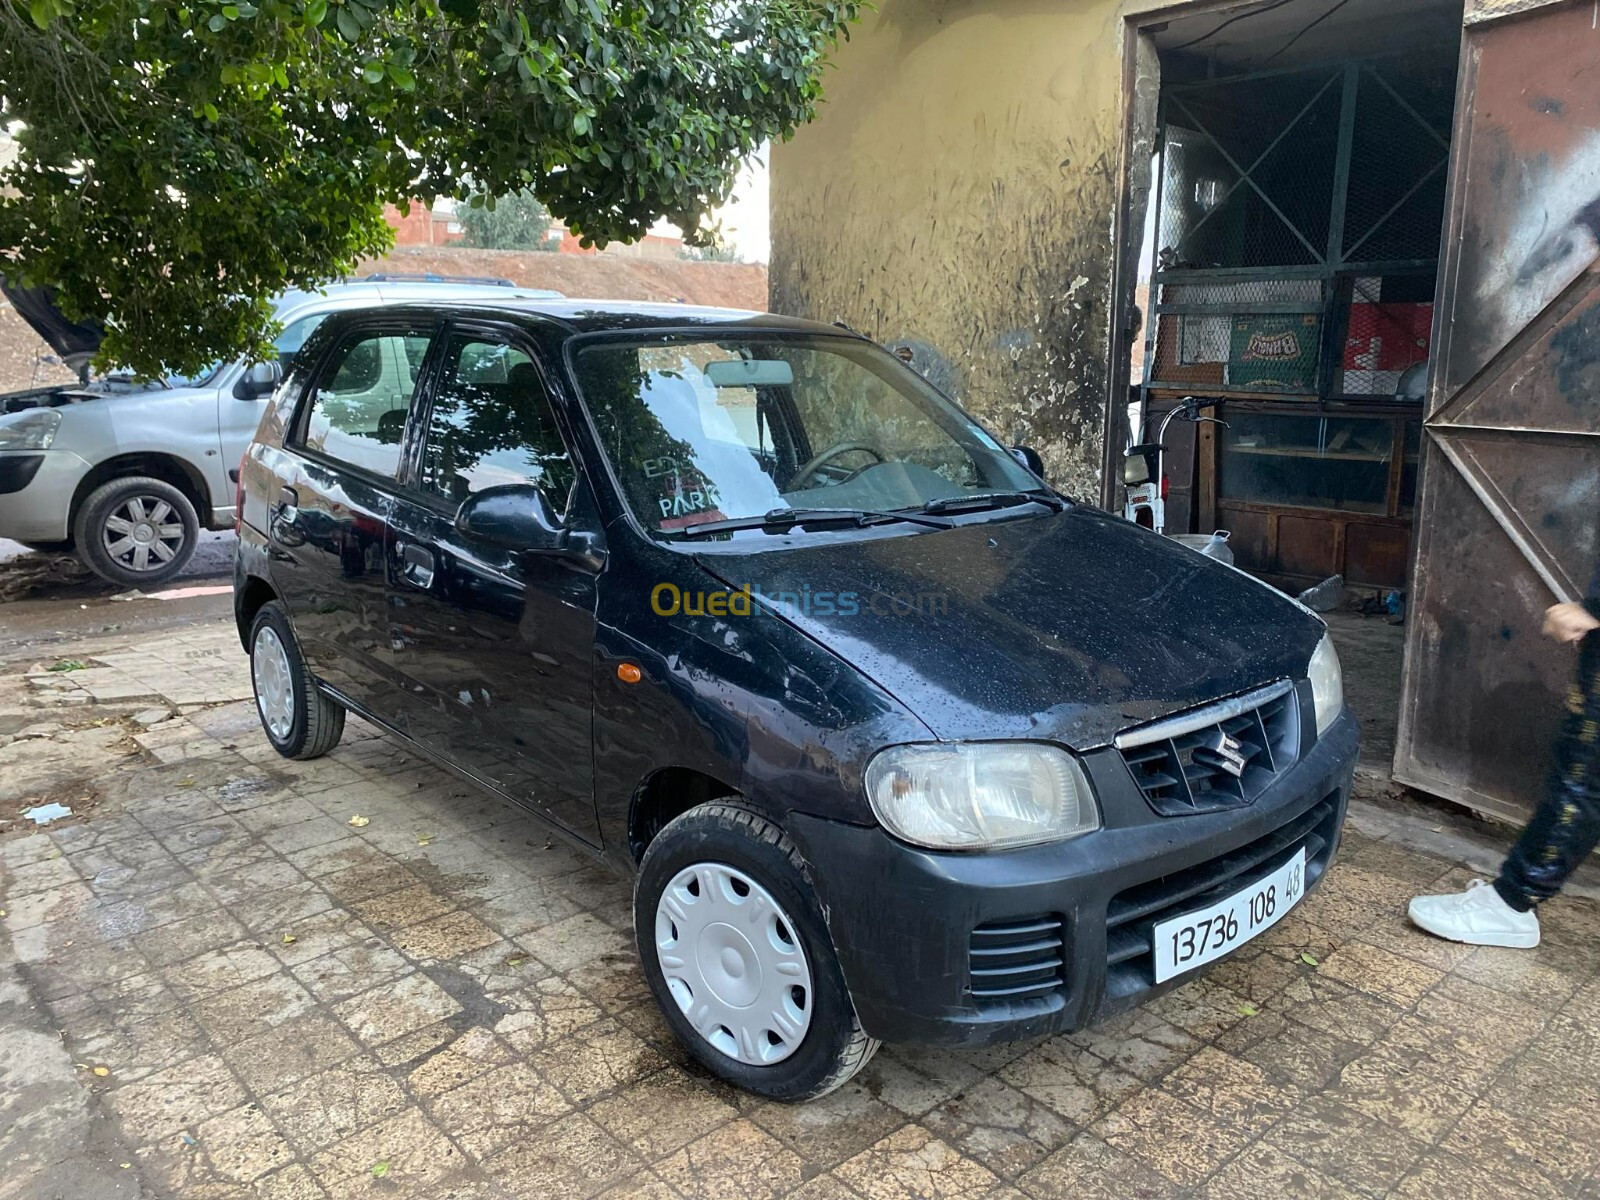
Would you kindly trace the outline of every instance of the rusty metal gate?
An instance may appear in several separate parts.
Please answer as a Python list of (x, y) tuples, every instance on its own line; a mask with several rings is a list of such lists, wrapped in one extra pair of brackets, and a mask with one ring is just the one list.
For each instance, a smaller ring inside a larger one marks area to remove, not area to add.
[(1550, 744), (1576, 656), (1540, 638), (1541, 611), (1552, 602), (1579, 598), (1600, 554), (1600, 74), (1600, 0), (1468, 0), (1425, 429), (1426, 439), (1395, 775), (1404, 782), (1490, 813), (1521, 819), (1539, 798)]

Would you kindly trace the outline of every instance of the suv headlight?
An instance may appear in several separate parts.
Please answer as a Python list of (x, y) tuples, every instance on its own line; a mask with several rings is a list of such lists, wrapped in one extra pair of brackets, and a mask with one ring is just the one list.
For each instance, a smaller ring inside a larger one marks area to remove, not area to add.
[(47, 450), (53, 441), (61, 421), (61, 413), (55, 409), (29, 409), (19, 413), (0, 416), (0, 450)]
[(1100, 816), (1087, 776), (1074, 757), (1052, 746), (1021, 742), (906, 745), (884, 749), (871, 760), (864, 777), (871, 808), (888, 832), (907, 842), (932, 849), (986, 850), (1063, 840), (1100, 828)]
[(1344, 706), (1341, 666), (1330, 634), (1325, 633), (1310, 661), (1308, 675), (1312, 688), (1317, 730), (1319, 738), (1341, 713)]

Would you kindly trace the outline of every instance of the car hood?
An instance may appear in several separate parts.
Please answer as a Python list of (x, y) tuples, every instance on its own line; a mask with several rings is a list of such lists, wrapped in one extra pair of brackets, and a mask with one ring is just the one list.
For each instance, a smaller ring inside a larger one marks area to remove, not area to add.
[(38, 287), (20, 287), (0, 278), (0, 289), (17, 312), (64, 361), (85, 360), (99, 349), (103, 335), (99, 328), (70, 321), (55, 304), (53, 289)]
[(155, 381), (137, 381), (123, 376), (113, 376), (87, 383), (53, 385), (0, 394), (0, 413), (10, 413), (38, 407), (58, 407), (130, 395), (147, 395), (153, 392), (174, 395), (200, 389), (171, 388)]
[(733, 589), (747, 585), (790, 623), (860, 670), (908, 707), (942, 740), (1024, 737), (1054, 740), (1081, 751), (1104, 744), (1120, 729), (1286, 677), (1301, 678), (1325, 628), (1321, 620), (1280, 594), (1237, 571), (1098, 510), (1076, 507), (1045, 517), (1004, 519), (914, 535), (840, 538), (764, 552), (719, 551), (698, 556), (702, 568)]

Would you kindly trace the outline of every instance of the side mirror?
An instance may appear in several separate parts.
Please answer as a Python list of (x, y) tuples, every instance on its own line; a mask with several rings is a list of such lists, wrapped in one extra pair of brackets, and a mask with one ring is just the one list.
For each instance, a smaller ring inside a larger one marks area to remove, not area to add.
[(1040, 479), (1045, 479), (1045, 468), (1041, 455), (1031, 447), (1023, 445), (1017, 445), (1012, 448), (1010, 452), (1017, 461)]
[(541, 488), (531, 484), (511, 484), (487, 488), (471, 496), (461, 504), (454, 521), (458, 531), (481, 542), (511, 550), (553, 551), (564, 549), (568, 534)]
[(233, 394), (235, 398), (244, 401), (254, 400), (273, 394), (282, 382), (283, 374), (281, 363), (276, 359), (265, 362), (250, 364), (234, 385)]

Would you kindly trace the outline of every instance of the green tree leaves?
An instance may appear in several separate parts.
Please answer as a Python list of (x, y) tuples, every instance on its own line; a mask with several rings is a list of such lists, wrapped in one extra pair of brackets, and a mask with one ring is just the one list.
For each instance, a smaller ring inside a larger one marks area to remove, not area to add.
[(0, 245), (11, 249), (5, 272), (21, 281), (54, 285), (69, 317), (99, 321), (108, 331), (103, 357), (148, 372), (195, 369), (243, 350), (264, 350), (271, 328), (269, 298), (287, 287), (318, 287), (390, 245), (382, 205), (416, 196), (533, 195), (583, 237), (599, 243), (640, 236), (663, 215), (691, 232), (730, 192), (739, 162), (768, 138), (784, 136), (814, 112), (825, 55), (859, 10), (853, 0), (288, 0), (0, 0), (0, 118), (20, 125), (17, 159), (0, 169)]
[(543, 250), (550, 249), (546, 236), (552, 223), (551, 216), (530, 191), (524, 190), (499, 197), (472, 196), (469, 203), (458, 206), (455, 216), (462, 228), (462, 244), (475, 248)]

